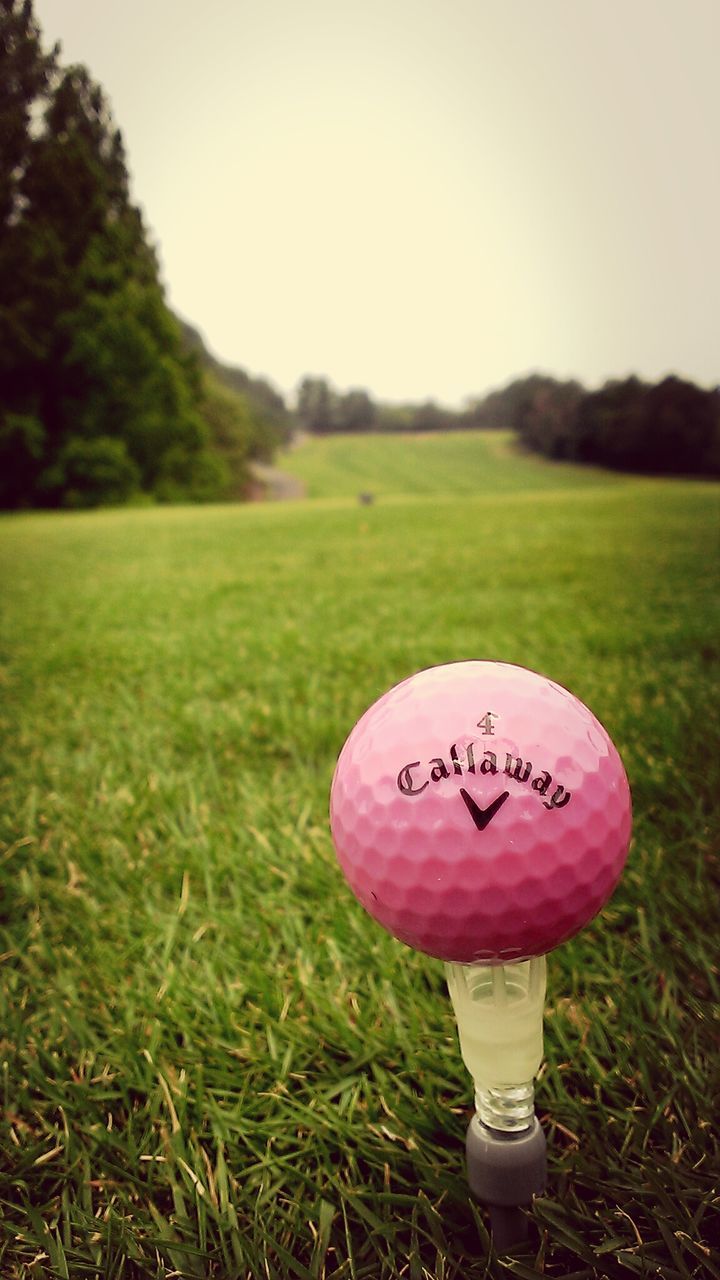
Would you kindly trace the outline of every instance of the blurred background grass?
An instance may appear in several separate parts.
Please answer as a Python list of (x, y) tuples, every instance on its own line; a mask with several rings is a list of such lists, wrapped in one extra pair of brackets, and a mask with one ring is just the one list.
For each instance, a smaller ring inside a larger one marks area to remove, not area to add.
[(509, 430), (445, 430), (435, 432), (383, 434), (371, 433), (306, 436), (300, 448), (294, 446), (280, 452), (279, 463), (283, 470), (304, 484), (308, 498), (355, 497), (362, 491), (372, 495), (429, 494), (461, 495), (500, 493), (535, 493), (548, 489), (597, 487), (600, 474), (608, 485), (626, 483), (629, 477), (619, 472), (604, 472), (580, 465), (544, 463), (518, 446), (516, 432)]

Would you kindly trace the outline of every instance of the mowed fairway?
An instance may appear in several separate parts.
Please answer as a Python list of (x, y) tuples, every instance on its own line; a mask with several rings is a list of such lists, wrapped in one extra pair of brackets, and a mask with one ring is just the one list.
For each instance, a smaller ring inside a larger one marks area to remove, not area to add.
[(332, 435), (306, 438), (299, 447), (289, 449), (280, 455), (279, 466), (304, 484), (309, 498), (354, 497), (361, 493), (376, 495), (420, 495), (530, 492), (596, 486), (601, 473), (607, 484), (623, 483), (621, 475), (568, 464), (556, 465), (521, 451), (509, 430), (386, 434)]
[[(293, 462), (328, 500), (268, 505), (18, 516), (0, 522), (2, 585), (2, 1064), (5, 1107), (0, 1148), (0, 1273), (4, 1277), (426, 1278), (659, 1276), (666, 1280), (720, 1276), (709, 1246), (718, 1239), (718, 1002), (717, 942), (718, 652), (718, 485), (610, 477), (497, 454), (501, 440), (482, 441), (488, 470), (444, 472), (434, 495), (394, 478), (392, 497), (357, 460), (334, 492), (301, 448)], [(549, 1193), (534, 1206), (539, 1238), (522, 1260), (492, 1258), (482, 1212), (467, 1199), (463, 1144), (471, 1100), (440, 964), (407, 951), (362, 913), (337, 870), (327, 825), (327, 797), (336, 755), (356, 718), (388, 685), (429, 664), (473, 657), (504, 659), (547, 672), (590, 704), (618, 744), (634, 790), (635, 836), (625, 877), (602, 917), (550, 958), (546, 1055), (536, 1095), (549, 1146)], [(368, 508), (347, 497), (365, 489), (380, 495)]]

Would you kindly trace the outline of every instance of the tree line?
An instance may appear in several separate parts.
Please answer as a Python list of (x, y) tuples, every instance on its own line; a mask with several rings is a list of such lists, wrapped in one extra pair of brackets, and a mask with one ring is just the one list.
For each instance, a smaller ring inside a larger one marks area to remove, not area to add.
[(0, 0), (0, 508), (73, 507), (132, 500), (195, 501), (244, 498), (250, 493), (252, 459), (269, 460), (297, 427), (311, 432), (420, 431), (503, 427), (516, 429), (522, 444), (547, 456), (640, 471), (720, 474), (719, 390), (708, 391), (673, 376), (653, 386), (631, 377), (590, 393), (579, 384), (532, 374), (452, 411), (432, 401), (387, 405), (358, 387), (340, 394), (325, 377), (306, 377), (300, 385), (293, 414), (270, 383), (213, 359), (196, 330), (173, 315), (165, 302), (156, 255), (139, 210), (132, 202), (123, 141), (103, 92), (84, 66), (62, 66), (59, 46), (45, 50), (30, 0)]
[(410, 403), (394, 404), (375, 401), (365, 389), (352, 389), (344, 393), (339, 393), (325, 377), (308, 377), (303, 378), (298, 390), (295, 416), (299, 429), (317, 434), (371, 431), (390, 432), (421, 432), (471, 428), (487, 425), (478, 409), (479, 403), (471, 402), (461, 411), (446, 408), (429, 399), (418, 404)]
[(707, 390), (674, 375), (652, 384), (635, 377), (609, 381), (599, 390), (587, 391), (577, 381), (560, 381), (540, 374), (516, 381), (486, 401), (487, 414), (497, 425), (504, 416), (506, 425), (514, 427), (523, 446), (556, 460), (570, 460), (626, 471), (656, 474), (720, 475), (720, 389)]
[(83, 66), (61, 66), (59, 46), (46, 51), (30, 0), (0, 0), (0, 507), (85, 506), (146, 495), (157, 500), (206, 500), (245, 495), (250, 458), (267, 455), (290, 431), (289, 415), (280, 397), (267, 384), (212, 361), (195, 332), (183, 327), (166, 306), (156, 256), (139, 211), (131, 200), (123, 141), (102, 90)]
[(434, 431), (486, 428), (509, 428), (515, 430), (523, 446), (555, 460), (569, 460), (631, 471), (667, 474), (720, 474), (720, 389), (707, 390), (679, 377), (669, 376), (654, 385), (634, 377), (608, 381), (599, 391), (587, 391), (578, 381), (562, 381), (546, 375), (532, 374), (469, 402), (457, 412), (430, 402), (417, 405), (390, 405), (374, 402), (365, 390), (353, 390), (341, 395), (323, 378), (304, 378), (299, 390), (296, 414), (300, 428), (315, 433), (373, 431)]

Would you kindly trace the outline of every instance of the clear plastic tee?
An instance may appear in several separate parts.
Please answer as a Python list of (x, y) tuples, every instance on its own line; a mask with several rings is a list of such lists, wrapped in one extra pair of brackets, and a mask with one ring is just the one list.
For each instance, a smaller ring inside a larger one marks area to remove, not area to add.
[(475, 1085), (475, 1103), (478, 1119), (489, 1129), (509, 1136), (529, 1129), (534, 1122), (534, 1080), (543, 1057), (543, 1019), (546, 985), (546, 962), (543, 956), (518, 963), (490, 966), (447, 963), (446, 969), (447, 982), (458, 1025), (461, 1054)]

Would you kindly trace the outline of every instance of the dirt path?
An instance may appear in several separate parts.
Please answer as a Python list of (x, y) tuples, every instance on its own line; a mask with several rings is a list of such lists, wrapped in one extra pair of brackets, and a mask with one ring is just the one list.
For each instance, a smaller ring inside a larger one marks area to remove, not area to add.
[(260, 500), (280, 501), (297, 500), (305, 497), (305, 487), (302, 481), (270, 465), (254, 461), (251, 465), (251, 471), (258, 486)]

